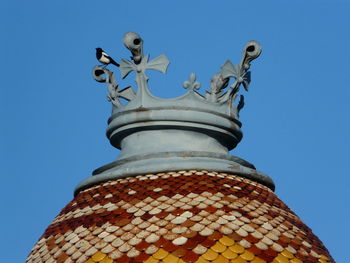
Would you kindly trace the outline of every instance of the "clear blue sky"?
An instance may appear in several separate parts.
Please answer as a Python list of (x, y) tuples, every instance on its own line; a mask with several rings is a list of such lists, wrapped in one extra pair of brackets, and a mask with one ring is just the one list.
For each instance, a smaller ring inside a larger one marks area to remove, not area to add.
[(0, 97), (1, 137), (1, 237), (0, 241), (1, 261), (10, 263), (23, 262), (33, 245), (53, 219), (73, 196), (73, 189), (82, 180), (90, 176), (92, 170), (115, 159), (119, 152), (111, 147), (105, 136), (105, 127), (112, 106), (106, 101), (106, 88), (91, 78), (91, 69), (96, 64), (94, 47), (101, 46), (117, 60), (130, 57), (122, 42), (122, 35), (129, 30), (139, 32), (145, 41), (145, 52), (154, 57), (165, 53), (171, 62), (167, 75), (151, 73), (150, 88), (154, 94), (163, 97), (171, 97), (183, 94), (182, 82), (194, 71), (203, 89), (208, 87), (210, 78), (228, 58), (234, 63), (238, 63), (241, 56), (241, 49), (248, 40), (256, 39), (263, 45), (263, 53), (252, 65), (252, 81), (249, 93), (245, 94), (246, 106), (241, 113), (244, 135), (243, 142), (231, 153), (254, 163), (256, 167), (274, 179), (278, 196), (307, 223), (326, 245), (337, 262), (348, 263), (349, 237), (349, 175), (350, 51), (350, 1), (329, 0), (297, 1), (278, 0), (274, 1), (85, 1), (16, 1), (1, 2), (0, 12), (1, 42), (1, 92)]

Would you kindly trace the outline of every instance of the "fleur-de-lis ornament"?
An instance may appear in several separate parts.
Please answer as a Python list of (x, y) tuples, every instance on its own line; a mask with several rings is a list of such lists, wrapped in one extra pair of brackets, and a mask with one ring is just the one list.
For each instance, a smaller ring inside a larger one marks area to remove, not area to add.
[(185, 81), (184, 80), (183, 87), (189, 90), (190, 91), (198, 90), (200, 87), (200, 83), (196, 81), (196, 75), (195, 73), (191, 73), (189, 78), (190, 79)]

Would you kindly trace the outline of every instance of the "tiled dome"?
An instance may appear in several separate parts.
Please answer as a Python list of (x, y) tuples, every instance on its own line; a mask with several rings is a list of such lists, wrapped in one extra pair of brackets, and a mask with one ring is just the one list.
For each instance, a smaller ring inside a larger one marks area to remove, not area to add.
[(196, 262), (239, 263), (250, 262), (259, 263), (268, 262), (289, 263), (310, 262), (334, 262), (324, 245), (301, 220), (267, 187), (245, 178), (224, 173), (191, 170), (185, 171), (143, 175), (105, 182), (82, 191), (64, 208), (47, 229), (33, 249), (27, 260), (28, 263), (53, 262), (64, 263), (75, 262), (80, 263), (145, 262), (149, 263), (164, 262)]
[[(234, 99), (238, 94), (241, 84), (247, 91), (250, 80), (250, 62), (260, 55), (261, 49), (257, 41), (251, 41), (245, 46), (240, 64), (234, 65), (227, 59), (220, 72), (215, 74), (210, 83), (210, 90), (203, 95), (197, 91), (200, 85), (193, 72), (183, 86), (188, 90), (185, 95), (172, 99), (163, 99), (153, 96), (148, 88), (148, 78), (144, 72), (151, 69), (165, 73), (169, 63), (164, 54), (150, 61), (148, 56), (143, 56), (142, 39), (134, 32), (125, 35), (125, 45), (132, 53), (132, 61), (121, 59), (120, 70), (123, 77), (135, 70), (138, 89), (136, 94), (130, 86), (121, 90), (115, 80), (114, 73), (104, 66), (96, 66), (93, 70), (93, 77), (99, 82), (105, 82), (108, 86), (108, 97), (113, 106), (108, 123), (107, 135), (112, 145), (121, 150), (118, 160), (94, 170), (93, 176), (80, 183), (75, 190), (75, 197), (54, 220), (34, 247), (26, 263), (98, 263), (126, 262), (205, 263), (211, 262), (220, 263), (262, 263), (266, 262), (283, 263), (319, 263), (334, 262), (324, 245), (301, 220), (273, 193), (274, 184), (271, 178), (255, 169), (254, 165), (228, 153), (238, 144), (242, 137), (239, 111), (244, 105), (243, 95), (239, 95), (239, 102), (235, 106)], [(106, 64), (111, 60), (106, 53), (96, 55), (100, 62)], [(227, 88), (231, 77), (236, 80)], [(123, 104), (119, 98), (127, 99), (128, 103)]]

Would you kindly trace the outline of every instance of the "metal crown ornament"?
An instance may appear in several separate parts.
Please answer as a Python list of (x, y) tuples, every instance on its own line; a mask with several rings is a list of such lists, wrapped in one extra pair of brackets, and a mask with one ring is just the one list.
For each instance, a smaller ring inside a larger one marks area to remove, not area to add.
[[(188, 90), (184, 95), (176, 98), (166, 99), (156, 97), (152, 95), (148, 87), (147, 70), (154, 70), (165, 73), (170, 62), (164, 54), (153, 59), (143, 54), (143, 40), (137, 33), (129, 32), (124, 35), (124, 44), (132, 52), (131, 60), (121, 59), (119, 69), (124, 80), (132, 71), (136, 73), (137, 92), (131, 87), (121, 88), (117, 82), (114, 73), (104, 66), (95, 66), (92, 73), (95, 81), (107, 83), (108, 89), (108, 99), (113, 105), (112, 115), (108, 121), (107, 135), (112, 145), (121, 150), (120, 154), (117, 160), (94, 171), (93, 177), (82, 182), (77, 189), (84, 188), (94, 183), (111, 179), (135, 175), (143, 173), (150, 173), (188, 169), (201, 169), (233, 173), (246, 177), (253, 178), (270, 187), (274, 187), (272, 180), (267, 176), (257, 171), (253, 165), (246, 161), (228, 154), (242, 139), (241, 124), (239, 120), (239, 112), (244, 106), (244, 95), (238, 95), (241, 85), (248, 92), (251, 75), (249, 70), (251, 61), (258, 57), (261, 52), (261, 46), (255, 41), (250, 41), (244, 46), (242, 59), (239, 64), (233, 64), (229, 59), (221, 66), (221, 70), (211, 78), (209, 90), (203, 95), (199, 93), (200, 83), (196, 81), (196, 75), (191, 73), (188, 80), (184, 82), (183, 87)], [(121, 103), (124, 99), (128, 103)], [(233, 83), (229, 86), (231, 78)], [(238, 103), (234, 102), (238, 97)]]
[[(123, 79), (127, 77), (132, 71), (136, 72), (136, 81), (139, 91), (135, 94), (134, 90), (130, 87), (121, 90), (114, 77), (114, 73), (104, 67), (98, 66), (94, 67), (93, 72), (93, 76), (97, 82), (104, 82), (108, 84), (108, 100), (111, 101), (116, 108), (128, 108), (120, 103), (120, 98), (130, 101), (138, 97), (143, 102), (147, 103), (148, 98), (155, 98), (150, 92), (148, 88), (148, 78), (146, 74), (146, 70), (156, 70), (165, 74), (170, 62), (165, 55), (161, 55), (150, 61), (149, 55), (144, 56), (143, 51), (143, 41), (139, 35), (133, 32), (130, 32), (124, 35), (124, 44), (132, 52), (131, 61), (122, 58), (119, 68)], [(232, 103), (237, 97), (241, 84), (247, 92), (248, 90), (251, 78), (251, 74), (249, 70), (251, 61), (258, 57), (262, 51), (259, 43), (255, 41), (249, 41), (245, 46), (243, 50), (243, 55), (239, 64), (235, 65), (228, 59), (221, 67), (221, 71), (213, 76), (210, 83), (210, 91), (206, 91), (204, 96), (197, 92), (201, 84), (197, 82), (195, 73), (191, 73), (189, 79), (183, 83), (183, 87), (188, 90), (187, 94), (177, 99), (183, 99), (188, 94), (195, 93), (197, 99), (203, 102), (210, 102), (217, 106), (225, 104), (231, 109), (230, 114), (231, 117), (237, 117), (239, 112), (243, 107), (244, 103), (243, 95), (238, 96), (240, 97), (237, 107)], [(235, 80), (225, 92), (229, 83), (231, 77)], [(142, 103), (139, 107), (145, 107)], [(171, 102), (167, 99), (167, 103)], [(107, 76), (104, 79), (103, 75)]]

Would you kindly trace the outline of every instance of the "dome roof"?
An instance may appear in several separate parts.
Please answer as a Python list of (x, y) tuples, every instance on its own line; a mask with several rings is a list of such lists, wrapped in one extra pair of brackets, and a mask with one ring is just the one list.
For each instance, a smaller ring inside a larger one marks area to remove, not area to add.
[(28, 258), (26, 263), (53, 262), (64, 263), (75, 262), (80, 263), (145, 262), (149, 263), (162, 262), (203, 262), (237, 263), (252, 262), (257, 263), (270, 262), (289, 263), (310, 262), (334, 262), (324, 245), (301, 220), (266, 186), (242, 177), (225, 173), (191, 170), (143, 175), (104, 182), (79, 192), (54, 220), (34, 247)]
[[(132, 53), (131, 61), (124, 59), (118, 64), (104, 52), (97, 57), (101, 63), (108, 64), (112, 62), (119, 67), (123, 78), (134, 71), (138, 88), (136, 94), (131, 87), (120, 89), (112, 72), (104, 66), (96, 66), (93, 70), (93, 77), (99, 82), (105, 82), (108, 87), (108, 98), (112, 103), (112, 114), (108, 122), (107, 135), (112, 145), (121, 150), (118, 160), (94, 170), (93, 176), (82, 181), (75, 189), (75, 197), (54, 220), (34, 247), (26, 263), (98, 263), (127, 262), (204, 263), (212, 262), (219, 263), (262, 263), (266, 262), (283, 263), (335, 262), (321, 242), (312, 232), (273, 192), (275, 185), (271, 178), (259, 171), (250, 163), (229, 153), (240, 141), (242, 136), (239, 112), (244, 104), (243, 95), (239, 95), (238, 105), (234, 102), (242, 85), (247, 91), (250, 81), (250, 63), (261, 54), (261, 46), (255, 41), (248, 42), (243, 51), (241, 62), (235, 66), (228, 59), (210, 81), (210, 90), (203, 95), (197, 91), (200, 86), (193, 72), (184, 84), (187, 91), (182, 97), (170, 99), (157, 98), (149, 91), (146, 70), (155, 70), (165, 73), (169, 63), (165, 55), (160, 55), (152, 60), (143, 55), (142, 40), (136, 33), (127, 33), (124, 44)], [(228, 87), (231, 78), (236, 80)], [(124, 103), (119, 99), (126, 99), (128, 103)]]

